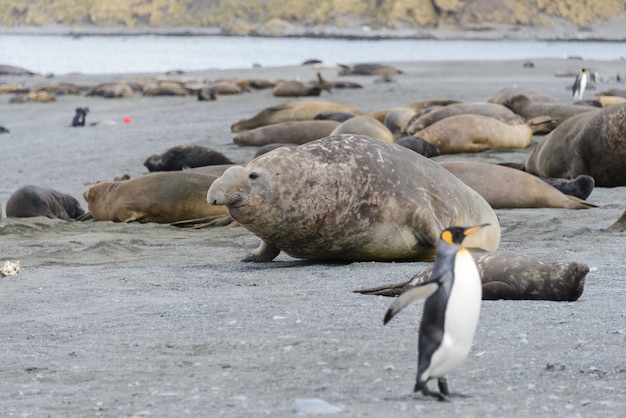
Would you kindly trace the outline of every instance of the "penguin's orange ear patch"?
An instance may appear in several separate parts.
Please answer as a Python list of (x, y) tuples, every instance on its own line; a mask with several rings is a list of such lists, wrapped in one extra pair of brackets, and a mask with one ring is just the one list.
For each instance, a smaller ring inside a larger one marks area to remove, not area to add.
[(453, 239), (453, 235), (451, 231), (449, 230), (444, 230), (441, 235), (441, 239), (442, 239), (447, 243), (453, 245), (454, 245)]

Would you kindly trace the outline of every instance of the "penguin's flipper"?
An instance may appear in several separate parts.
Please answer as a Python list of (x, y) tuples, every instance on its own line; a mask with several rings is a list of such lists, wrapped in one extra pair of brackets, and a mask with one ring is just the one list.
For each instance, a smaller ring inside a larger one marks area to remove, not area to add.
[(388, 322), (399, 312), (405, 307), (414, 301), (427, 299), (429, 297), (439, 288), (439, 283), (435, 282), (428, 282), (412, 288), (411, 288), (400, 295), (394, 302), (387, 311), (384, 318), (384, 325)]

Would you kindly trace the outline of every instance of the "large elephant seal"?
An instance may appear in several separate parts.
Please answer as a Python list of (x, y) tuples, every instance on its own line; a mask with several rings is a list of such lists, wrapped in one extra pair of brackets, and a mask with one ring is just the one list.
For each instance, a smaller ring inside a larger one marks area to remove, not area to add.
[[(479, 271), (482, 283), (482, 299), (487, 300), (496, 300), (500, 299), (515, 300), (530, 300), (575, 301), (583, 294), (585, 277), (589, 270), (587, 265), (576, 262), (556, 262), (539, 260), (531, 256), (515, 252), (498, 251), (490, 253), (474, 252), (473, 256)], [(428, 267), (405, 282), (380, 286), (372, 288), (355, 290), (356, 293), (386, 296), (396, 296), (429, 278), (433, 267)]]
[(573, 196), (563, 194), (559, 190), (536, 177), (526, 172), (499, 165), (465, 161), (451, 161), (439, 163), (445, 168), (482, 196), (494, 209), (509, 208), (553, 208), (586, 209), (598, 206)]
[(186, 167), (191, 168), (212, 165), (217, 165), (232, 164), (233, 162), (221, 153), (213, 149), (198, 145), (182, 145), (170, 148), (162, 153), (155, 154), (149, 157), (145, 160), (144, 165), (150, 172), (161, 171), (172, 171), (181, 170)]
[(322, 260), (329, 259), (352, 260), (405, 260), (432, 259), (440, 231), (451, 225), (473, 225), (487, 223), (493, 225), (467, 238), (466, 245), (492, 251), (499, 247), (500, 227), (494, 211), (483, 198), (435, 162), (406, 150), (398, 145), (359, 135), (339, 135), (320, 139), (294, 148), (282, 147), (256, 158), (243, 167), (232, 167), (213, 183), (207, 195), (209, 203), (226, 206), (232, 218), (262, 239), (261, 245), (244, 261), (270, 261), (282, 251), (295, 258)]
[(476, 102), (472, 103), (467, 103), (453, 104), (435, 109), (416, 118), (410, 121), (405, 129), (406, 134), (412, 135), (416, 132), (429, 126), (447, 117), (465, 114), (481, 115), (493, 118), (505, 123), (513, 125), (524, 124), (525, 120), (508, 108), (499, 104), (483, 102)]
[(383, 64), (377, 63), (358, 63), (360, 64), (348, 65), (340, 64), (339, 67), (340, 67), (338, 75), (342, 76), (347, 75), (387, 75), (402, 74), (402, 71), (390, 65)]
[(5, 210), (8, 217), (18, 217), (18, 218), (43, 216), (54, 219), (60, 219), (68, 221), (85, 220), (88, 216), (83, 209), (77, 199), (67, 194), (62, 193), (52, 189), (32, 185), (24, 186), (13, 192), (7, 201)]
[(528, 120), (540, 116), (549, 116), (554, 120), (557, 125), (573, 116), (588, 112), (596, 112), (599, 108), (588, 106), (582, 106), (571, 104), (567, 104), (544, 102), (535, 102), (524, 95), (517, 95), (506, 100), (503, 104), (517, 114)]
[(544, 177), (550, 177), (572, 179), (582, 174), (589, 175), (594, 178), (596, 187), (614, 187), (626, 185), (626, 135), (626, 104), (620, 104), (597, 111), (586, 113), (572, 117), (562, 123), (534, 147), (528, 156), (524, 164), (524, 169), (530, 173)]
[(134, 221), (143, 222), (170, 223), (216, 217), (226, 215), (226, 207), (210, 205), (206, 202), (206, 193), (216, 177), (190, 170), (177, 171), (152, 173), (125, 181), (104, 182), (96, 183), (85, 190), (83, 195), (89, 206), (89, 211), (95, 221), (129, 222)]
[(367, 115), (360, 115), (351, 118), (343, 122), (335, 128), (330, 134), (331, 135), (351, 134), (368, 136), (374, 138), (376, 138), (388, 142), (395, 142), (395, 138), (392, 132), (385, 125), (374, 118)]
[(313, 120), (315, 116), (321, 113), (325, 113), (344, 112), (359, 116), (362, 112), (349, 106), (337, 103), (321, 101), (292, 101), (279, 105), (269, 107), (261, 111), (251, 118), (247, 119), (243, 119), (231, 125), (231, 132), (238, 132), (276, 123), (292, 121)]
[[(471, 152), (479, 152), (494, 148), (515, 148), (522, 149), (528, 147), (537, 125), (528, 123), (516, 125), (510, 125), (490, 117), (479, 115), (463, 114), (446, 118), (414, 133), (414, 136), (422, 138), (436, 146), (442, 154), (447, 154)], [(550, 122), (548, 117), (546, 123)]]
[(523, 95), (527, 97), (530, 100), (535, 103), (551, 103), (557, 101), (551, 96), (536, 90), (528, 88), (520, 87), (512, 87), (510, 88), (505, 88), (499, 91), (488, 98), (487, 102), (503, 105), (505, 101), (506, 101), (516, 96)]
[(299, 145), (328, 136), (341, 123), (331, 120), (307, 120), (301, 121), (285, 122), (268, 125), (237, 133), (233, 138), (234, 143), (240, 146), (261, 146), (273, 143), (289, 143)]
[(108, 82), (97, 85), (93, 87), (88, 91), (87, 90), (86, 96), (97, 96), (107, 98), (127, 98), (132, 97), (134, 92), (132, 87), (129, 83), (123, 82)]

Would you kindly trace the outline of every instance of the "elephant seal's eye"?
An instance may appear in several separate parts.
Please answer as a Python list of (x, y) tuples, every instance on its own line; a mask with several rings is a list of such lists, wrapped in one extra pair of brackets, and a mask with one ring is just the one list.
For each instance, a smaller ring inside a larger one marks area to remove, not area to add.
[(259, 174), (255, 172), (251, 172), (249, 175), (249, 179), (255, 179), (259, 177)]

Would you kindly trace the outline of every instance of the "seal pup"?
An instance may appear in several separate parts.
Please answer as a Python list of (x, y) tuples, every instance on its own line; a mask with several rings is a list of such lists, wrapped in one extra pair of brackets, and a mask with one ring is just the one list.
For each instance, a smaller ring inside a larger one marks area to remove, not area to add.
[[(443, 402), (449, 394), (447, 379), (449, 373), (459, 367), (468, 356), (478, 323), (482, 296), (481, 279), (476, 265), (469, 251), (461, 245), (466, 236), (489, 225), (485, 224), (471, 227), (450, 227), (442, 231), (436, 250), (436, 258), (429, 279), (402, 293), (386, 312), (383, 323), (387, 324), (395, 315), (412, 302), (425, 299), (422, 318), (419, 329), (418, 344), (418, 369), (414, 392), (420, 392), (424, 395), (436, 397)], [(435, 377), (438, 381), (439, 393), (430, 390), (426, 384)]]
[(221, 153), (213, 149), (198, 145), (182, 145), (173, 147), (161, 153), (155, 154), (147, 158), (143, 164), (150, 172), (161, 171), (172, 171), (181, 170), (184, 168), (192, 168), (213, 165), (233, 164), (232, 161)]
[(402, 146), (428, 158), (440, 155), (440, 152), (437, 147), (424, 139), (412, 136), (406, 136), (397, 140), (395, 144)]
[(397, 145), (366, 136), (345, 134), (323, 138), (297, 147), (281, 147), (256, 158), (243, 167), (231, 167), (213, 183), (206, 196), (211, 204), (226, 206), (231, 217), (247, 229), (261, 238), (260, 246), (241, 261), (271, 261), (282, 251), (292, 257), (313, 260), (407, 260), (432, 259), (441, 230), (451, 225), (491, 223), (492, 227), (480, 231), (468, 238), (467, 245), (493, 251), (499, 246), (500, 228), (495, 212), (481, 196), (435, 162)]
[[(587, 265), (577, 262), (560, 262), (541, 260), (526, 254), (509, 251), (483, 252), (473, 251), (472, 255), (475, 261), (481, 277), (483, 300), (522, 300), (575, 301), (583, 294), (585, 278), (589, 270)], [(431, 276), (432, 266), (416, 274), (407, 281), (395, 284), (382, 285), (372, 288), (355, 290), (354, 292), (368, 295), (391, 296), (396, 296), (426, 280)]]
[(77, 199), (67, 194), (48, 188), (41, 187), (33, 185), (28, 185), (20, 188), (11, 194), (6, 203), (5, 211), (8, 217), (16, 217), (21, 218), (42, 216), (53, 219), (61, 219), (67, 221), (85, 220), (89, 218), (80, 204)]
[(525, 171), (543, 177), (572, 179), (582, 174), (593, 177), (596, 187), (611, 187), (626, 186), (626, 138), (623, 133), (626, 129), (626, 103), (571, 117), (563, 122), (532, 149), (523, 165)]

